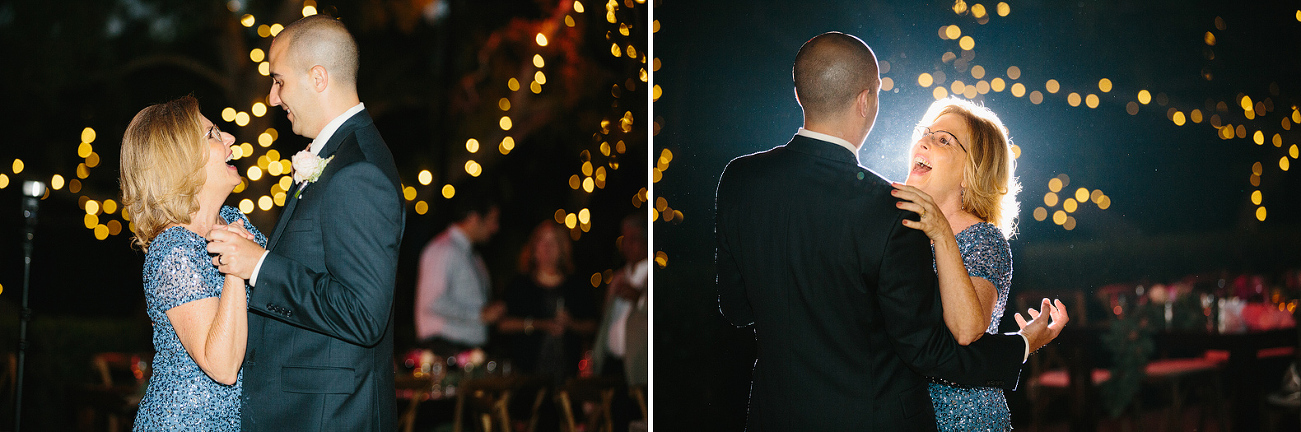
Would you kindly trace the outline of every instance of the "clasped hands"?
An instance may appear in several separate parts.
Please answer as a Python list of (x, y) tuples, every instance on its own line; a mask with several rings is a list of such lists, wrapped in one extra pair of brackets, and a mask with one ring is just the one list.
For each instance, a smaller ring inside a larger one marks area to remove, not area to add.
[(213, 265), (217, 267), (220, 272), (246, 280), (250, 279), (255, 268), (265, 251), (254, 239), (254, 236), (245, 229), (242, 220), (228, 225), (215, 225), (207, 236), (208, 243), (207, 248), (208, 253), (217, 255), (212, 258)]

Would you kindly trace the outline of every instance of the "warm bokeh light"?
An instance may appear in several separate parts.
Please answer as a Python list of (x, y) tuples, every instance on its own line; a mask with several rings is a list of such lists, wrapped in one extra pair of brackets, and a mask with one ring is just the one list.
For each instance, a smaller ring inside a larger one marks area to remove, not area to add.
[(423, 200), (416, 202), (414, 208), (418, 215), (425, 215), (428, 211), (428, 203)]
[(317, 14), (317, 10), (314, 6), (308, 5), (303, 7), (302, 12), (302, 16), (305, 17), (311, 16)]
[(265, 115), (267, 111), (267, 106), (261, 102), (256, 102), (252, 105), (251, 110), (252, 114), (256, 117), (261, 117)]
[(249, 199), (242, 199), (239, 204), (239, 208), (241, 212), (247, 214), (252, 213), (255, 207), (253, 202)]
[(1047, 217), (1047, 210), (1043, 207), (1038, 207), (1033, 211), (1033, 216), (1036, 221), (1044, 221)]
[(1024, 96), (1026, 92), (1026, 88), (1023, 84), (1018, 82), (1013, 84), (1011, 88), (1011, 93), (1016, 97), (1020, 97)]
[(1075, 107), (1079, 106), (1081, 102), (1081, 97), (1078, 93), (1072, 92), (1067, 95), (1067, 101), (1070, 106)]
[(1253, 134), (1253, 141), (1258, 145), (1263, 145), (1265, 140), (1264, 139), (1264, 135), (1262, 131), (1255, 131)]
[(1263, 199), (1262, 191), (1256, 190), (1251, 195), (1251, 201), (1253, 205), (1260, 205)]
[(974, 39), (970, 36), (962, 36), (959, 41), (959, 46), (964, 50), (970, 51), (970, 50), (974, 49), (974, 44), (975, 46)]
[(544, 47), (548, 45), (548, 40), (546, 36), (539, 32), (536, 36), (535, 40), (538, 45)]
[(455, 195), (455, 190), (454, 186), (450, 184), (446, 184), (441, 188), (441, 192), (442, 196), (446, 199), (452, 199)]
[(1000, 17), (1007, 17), (1010, 13), (1010, 6), (1005, 2), (999, 2), (996, 7), (997, 13)]
[(893, 79), (889, 77), (883, 77), (881, 80), (881, 91), (888, 91), (892, 90), (894, 86)]
[(519, 81), (515, 78), (510, 78), (508, 81), (508, 88), (512, 91), (518, 91), (520, 87)]
[(945, 36), (950, 40), (958, 39), (961, 35), (961, 29), (956, 25), (951, 25), (944, 29)]
[(1063, 228), (1069, 231), (1074, 229), (1076, 226), (1076, 219), (1073, 217), (1068, 217), (1066, 221), (1062, 224)]
[(1071, 213), (1075, 212), (1078, 207), (1078, 202), (1073, 198), (1068, 198), (1063, 201), (1063, 208), (1066, 212)]
[[(0, 189), (3, 189), (7, 187), (9, 183), (9, 179), (7, 175), (2, 173), (0, 173)], [(70, 189), (71, 191), (71, 187), (70, 185)], [(73, 191), (74, 193), (77, 191)]]
[(475, 153), (480, 149), (480, 144), (478, 140), (474, 138), (471, 138), (467, 140), (465, 147), (467, 151), (471, 153)]
[(250, 14), (246, 14), (241, 17), (240, 23), (245, 27), (251, 27), (256, 24), (256, 20), (254, 16)]
[(1137, 95), (1137, 99), (1140, 104), (1146, 105), (1151, 102), (1151, 95), (1148, 90), (1144, 89), (1139, 91)]
[(1098, 86), (1100, 91), (1104, 93), (1110, 92), (1113, 87), (1111, 80), (1107, 78), (1102, 78), (1099, 82)]
[(1062, 187), (1064, 186), (1062, 180), (1059, 178), (1054, 178), (1049, 180), (1049, 189), (1053, 192), (1057, 192), (1061, 191)]
[(97, 215), (89, 213), (83, 216), (83, 225), (88, 229), (94, 229), (94, 227), (98, 225), (99, 221)]
[(1255, 214), (1257, 219), (1262, 222), (1266, 219), (1267, 214), (1266, 209), (1266, 207), (1262, 206), (1257, 208), (1257, 210)]
[(1053, 222), (1058, 225), (1063, 225), (1067, 219), (1067, 215), (1065, 211), (1061, 210), (1056, 210), (1053, 215)]
[(1006, 85), (1005, 81), (1001, 78), (997, 77), (990, 80), (990, 88), (995, 92), (1000, 92), (1005, 91)]
[(1290, 160), (1287, 156), (1283, 156), (1279, 161), (1279, 165), (1280, 169), (1284, 171), (1288, 171), (1290, 168)]
[(262, 170), (257, 166), (251, 166), (247, 169), (247, 173), (246, 177), (252, 181), (257, 181), (261, 179), (262, 175)]
[(264, 211), (270, 210), (274, 205), (274, 201), (272, 197), (266, 195), (262, 195), (258, 200), (258, 208)]
[(250, 115), (246, 112), (241, 111), (236, 114), (235, 118), (235, 122), (238, 126), (242, 127), (247, 126), (250, 120)]
[(78, 157), (85, 158), (89, 156), (93, 151), (93, 146), (88, 143), (82, 142), (78, 147)]
[(465, 163), (465, 171), (473, 177), (478, 177), (482, 172), (482, 166), (474, 160), (470, 160)]
[(1042, 93), (1037, 90), (1030, 92), (1029, 96), (1029, 100), (1034, 104), (1039, 104), (1043, 102), (1044, 97)]
[(1015, 66), (1010, 66), (1007, 70), (1006, 76), (1011, 79), (1015, 80), (1020, 79), (1021, 71), (1019, 67)]
[(421, 185), (429, 185), (432, 180), (432, 173), (428, 170), (421, 170), (418, 175), (418, 180)]
[(948, 96), (948, 92), (945, 88), (941, 86), (937, 86), (932, 92), (934, 99), (939, 100), (944, 98)]
[(277, 23), (272, 25), (271, 25), (269, 29), (271, 37), (272, 36), (276, 36), (283, 30), (283, 26), (281, 24)]
[(51, 189), (55, 190), (59, 190), (64, 186), (65, 180), (63, 176), (55, 173), (52, 177), (50, 184)]
[(87, 200), (84, 206), (84, 209), (87, 214), (91, 214), (98, 215), (101, 209), (98, 201), (94, 200)]
[(1081, 202), (1081, 203), (1089, 200), (1089, 190), (1086, 188), (1080, 188), (1075, 192), (1074, 197), (1075, 201)]
[(1183, 126), (1186, 122), (1185, 116), (1182, 112), (1176, 111), (1173, 115), (1171, 119), (1175, 125), (1179, 126)]
[(24, 162), (20, 159), (16, 158), (12, 165), (12, 170), (14, 174), (18, 174), (22, 172), (24, 168)]
[(112, 214), (116, 212), (118, 208), (117, 202), (111, 199), (105, 199), (101, 205), (102, 211), (107, 214)]
[(1057, 80), (1053, 79), (1049, 79), (1045, 84), (1045, 88), (1048, 92), (1053, 94), (1057, 93), (1060, 89), (1060, 84)]
[(258, 48), (255, 48), (250, 51), (249, 57), (250, 56), (251, 61), (256, 62), (262, 62), (265, 58), (266, 53), (262, 49)]
[(933, 83), (933, 77), (928, 73), (923, 73), (918, 76), (917, 82), (919, 86), (925, 87), (930, 87)]
[(94, 142), (96, 138), (96, 132), (92, 127), (87, 127), (82, 130), (81, 136), (81, 141), (89, 144)]
[(403, 188), (403, 196), (405, 200), (409, 201), (413, 201), (417, 196), (417, 192), (415, 188), (411, 186), (407, 186)]
[(1053, 192), (1049, 192), (1044, 195), (1044, 204), (1049, 207), (1053, 207), (1057, 205), (1059, 201), (1059, 198), (1057, 194)]

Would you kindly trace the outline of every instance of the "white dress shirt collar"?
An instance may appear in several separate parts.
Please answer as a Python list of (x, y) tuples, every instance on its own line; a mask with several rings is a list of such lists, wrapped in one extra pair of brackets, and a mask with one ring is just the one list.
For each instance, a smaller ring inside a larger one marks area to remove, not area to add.
[(802, 136), (818, 140), (837, 144), (849, 150), (855, 157), (857, 160), (857, 147), (852, 144), (848, 141), (844, 139), (830, 135), (809, 130), (802, 127), (798, 130), (796, 135)]
[(330, 121), (312, 142), (309, 147), (309, 151), (313, 154), (319, 156), (320, 151), (342, 124), (365, 108), (363, 103), (358, 103)]

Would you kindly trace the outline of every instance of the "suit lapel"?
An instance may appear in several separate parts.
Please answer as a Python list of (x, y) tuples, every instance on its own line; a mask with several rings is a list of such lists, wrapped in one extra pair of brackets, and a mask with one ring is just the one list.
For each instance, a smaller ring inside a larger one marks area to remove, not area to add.
[(298, 192), (302, 183), (295, 183), (287, 193), (287, 201), (277, 222), (276, 226), (270, 239), (267, 244), (267, 250), (274, 250), (276, 244), (283, 233), (298, 202)]

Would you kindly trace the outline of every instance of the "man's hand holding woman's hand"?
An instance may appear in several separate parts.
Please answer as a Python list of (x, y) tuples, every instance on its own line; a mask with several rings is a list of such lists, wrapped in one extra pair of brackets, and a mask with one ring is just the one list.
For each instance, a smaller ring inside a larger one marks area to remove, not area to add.
[(208, 242), (207, 251), (211, 254), (217, 254), (212, 259), (214, 265), (223, 273), (236, 276), (246, 280), (250, 279), (253, 271), (265, 250), (254, 241), (254, 236), (245, 229), (241, 220), (229, 225), (216, 225), (208, 234), (207, 238)]

